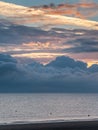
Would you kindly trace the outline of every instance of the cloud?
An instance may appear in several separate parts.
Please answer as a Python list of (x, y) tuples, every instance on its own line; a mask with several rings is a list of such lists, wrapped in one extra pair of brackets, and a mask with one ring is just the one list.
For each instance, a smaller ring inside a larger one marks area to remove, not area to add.
[(29, 24), (31, 23), (36, 24), (40, 26), (45, 25), (43, 26), (47, 25), (51, 27), (52, 26), (63, 25), (61, 24), (66, 25), (79, 26), (98, 30), (98, 22), (94, 21), (86, 20), (79, 18), (74, 17), (70, 17), (59, 14), (55, 14), (39, 9), (41, 8), (37, 9), (26, 7), (21, 6), (13, 4), (2, 2), (0, 2), (0, 14), (8, 19), (14, 23), (19, 24)]
[(26, 7), (14, 4), (5, 2), (0, 2), (0, 14), (3, 15), (7, 16), (8, 17), (12, 17), (10, 18), (15, 17), (13, 18), (18, 17), (18, 18), (21, 17), (21, 18), (25, 16), (29, 16), (30, 12), (31, 12), (31, 15), (36, 15), (34, 16), (43, 14), (43, 11), (36, 9), (38, 10), (33, 9), (33, 7), (30, 11), (30, 8), (28, 7)]
[[(21, 64), (17, 62), (14, 62), (15, 59), (8, 55), (2, 54), (1, 53), (0, 60), (0, 92), (98, 92), (98, 69), (96, 69), (96, 67), (87, 68), (87, 67), (86, 63), (80, 61), (76, 61), (73, 59), (69, 57), (63, 57), (65, 56), (59, 57), (58, 57), (53, 61), (49, 64), (45, 66), (41, 64), (34, 61), (33, 60), (31, 64)], [(96, 66), (98, 65), (93, 65)]]
[(64, 50), (69, 53), (69, 52), (76, 53), (85, 53), (83, 52), (88, 53), (93, 53), (98, 52), (98, 48), (94, 47), (82, 46), (78, 46), (80, 47), (74, 47), (67, 49)]
[[(93, 56), (93, 60), (97, 59), (98, 45), (98, 22), (76, 18), (75, 16), (81, 17), (85, 17), (85, 8), (89, 14), (89, 11), (92, 10), (95, 14), (97, 6), (96, 4), (83, 3), (70, 5), (69, 4), (59, 5), (55, 7), (49, 7), (48, 9), (41, 7), (37, 9), (31, 8), (0, 2), (0, 16), (2, 15), (6, 20), (0, 20), (0, 52), (7, 53), (5, 54), (0, 54), (0, 92), (98, 92), (98, 66), (97, 64), (90, 66), (92, 67), (87, 68), (87, 64), (81, 61), (78, 61), (71, 58), (62, 56), (57, 58), (46, 65), (43, 65), (34, 61), (30, 65), (27, 61), (25, 65), (22, 61), (21, 63), (14, 58), (9, 55), (8, 54), (25, 59), (27, 57), (35, 59), (40, 59), (40, 62), (47, 58), (48, 59), (46, 62), (55, 57), (60, 55), (66, 54), (76, 58), (74, 59), (81, 59), (82, 57), (91, 59)], [(67, 27), (64, 25), (72, 25), (73, 27), (80, 26), (76, 29), (63, 29)], [(33, 27), (22, 26), (24, 24), (32, 24), (37, 26)], [(63, 15), (64, 11), (70, 15), (76, 15), (69, 17)], [(79, 29), (81, 25), (82, 26), (91, 30)], [(73, 55), (77, 55), (81, 53), (84, 55), (79, 57)], [(84, 52), (88, 54), (89, 52), (89, 56), (85, 56)], [(62, 11), (63, 8), (66, 8), (67, 10)], [(80, 11), (74, 10), (76, 9), (80, 9)], [(91, 51), (94, 54), (90, 55)], [(91, 12), (89, 16), (93, 15)], [(22, 25), (16, 25), (21, 23)], [(64, 28), (59, 28), (58, 26), (62, 27)]]
[(14, 76), (12, 75), (17, 73), (18, 75), (19, 71), (17, 65), (18, 64), (16, 59), (10, 56), (11, 55), (4, 54), (0, 54), (0, 81), (2, 81), (2, 78), (6, 78), (4, 79), (8, 78), (9, 80), (9, 78)]
[(13, 63), (17, 63), (16, 59), (12, 58), (10, 55), (4, 54), (0, 54), (0, 63), (4, 62), (7, 63), (5, 62), (9, 63), (7, 62)]
[[(50, 30), (45, 30), (41, 28), (37, 27), (29, 27), (21, 25), (16, 25), (9, 22), (7, 20), (1, 19), (0, 22), (0, 52), (2, 53), (6, 53), (18, 58), (33, 58), (42, 63), (48, 63), (49, 61), (54, 59), (55, 57), (63, 55), (67, 55), (73, 57), (73, 58), (82, 60), (86, 62), (88, 62), (88, 60), (93, 61), (91, 62), (96, 63), (97, 59), (97, 54), (94, 53), (98, 53), (98, 48), (97, 44), (98, 38), (98, 31), (96, 30), (76, 29), (69, 29), (61, 28), (57, 27), (49, 29)], [(85, 57), (82, 55), (86, 55)]]
[(17, 44), (21, 44), (27, 42), (34, 41), (36, 42), (38, 37), (41, 36), (39, 37), (43, 36), (46, 36), (46, 31), (43, 30), (39, 28), (31, 27), (30, 27), (19, 25), (14, 24), (9, 22), (8, 20), (0, 19), (0, 26), (1, 24), (0, 29), (0, 41), (1, 45), (2, 43)]
[[(82, 39), (77, 39), (77, 42), (80, 42), (82, 46), (83, 45), (94, 46), (97, 46), (98, 45), (98, 41), (96, 37), (96, 39), (88, 38), (80, 38)], [(98, 32), (97, 31), (97, 33), (98, 33)]]
[(97, 71), (98, 73), (98, 64), (93, 64), (90, 68), (89, 66), (89, 71), (92, 72), (96, 73)]
[[(65, 4), (63, 3), (56, 5), (52, 3), (49, 5), (38, 6), (35, 8), (40, 8), (44, 10), (45, 11), (46, 11), (51, 14), (66, 15), (70, 16), (75, 15), (73, 16), (81, 18), (85, 19), (83, 18), (93, 17), (97, 15), (98, 14), (97, 7), (98, 9), (98, 4), (93, 2), (85, 2), (81, 1), (83, 2), (72, 3), (74, 4), (66, 3)], [(33, 5), (32, 7), (34, 8)]]
[(87, 68), (87, 64), (80, 61), (76, 61), (73, 59), (68, 57), (62, 56), (58, 57), (57, 56), (56, 60), (53, 61), (48, 64), (47, 65), (47, 66), (51, 66), (55, 68), (67, 68), (65, 67), (74, 68), (79, 68), (85, 70)]
[[(71, 42), (75, 45), (74, 46), (64, 50), (67, 52), (76, 53), (85, 53), (83, 52), (88, 53), (93, 53), (98, 52), (98, 41), (96, 37), (96, 39), (88, 38), (84, 38), (86, 37), (78, 39), (77, 39), (74, 41)], [(78, 46), (77, 44), (78, 42)]]

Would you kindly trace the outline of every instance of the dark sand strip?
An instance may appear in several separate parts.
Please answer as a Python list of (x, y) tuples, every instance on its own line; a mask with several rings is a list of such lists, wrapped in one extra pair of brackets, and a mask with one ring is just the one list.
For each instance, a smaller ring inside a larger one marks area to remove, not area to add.
[(55, 122), (43, 123), (45, 122), (38, 123), (22, 124), (16, 124), (4, 125), (0, 125), (0, 130), (98, 130), (98, 121), (72, 121), (68, 122)]

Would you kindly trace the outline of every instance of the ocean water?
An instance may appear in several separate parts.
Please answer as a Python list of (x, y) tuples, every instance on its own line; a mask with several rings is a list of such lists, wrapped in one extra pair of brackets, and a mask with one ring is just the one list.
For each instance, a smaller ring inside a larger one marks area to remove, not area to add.
[(0, 94), (0, 123), (9, 123), (30, 122), (41, 121), (58, 120), (70, 120), (89, 119), (98, 119), (98, 94)]

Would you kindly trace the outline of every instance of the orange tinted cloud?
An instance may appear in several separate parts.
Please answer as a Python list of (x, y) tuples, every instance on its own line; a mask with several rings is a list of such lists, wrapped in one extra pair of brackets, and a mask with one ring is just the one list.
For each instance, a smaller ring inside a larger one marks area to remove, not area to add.
[(36, 8), (40, 8), (40, 9), (45, 11), (47, 14), (47, 12), (51, 14), (67, 15), (71, 16), (74, 15), (76, 17), (82, 18), (86, 18), (94, 16), (98, 14), (97, 8), (98, 10), (98, 4), (97, 4), (93, 2), (89, 2), (85, 1), (83, 2), (82, 2), (74, 4), (67, 4), (69, 3), (65, 4), (67, 3), (63, 4), (55, 5), (53, 3), (52, 7), (50, 3), (50, 5), (37, 6)]

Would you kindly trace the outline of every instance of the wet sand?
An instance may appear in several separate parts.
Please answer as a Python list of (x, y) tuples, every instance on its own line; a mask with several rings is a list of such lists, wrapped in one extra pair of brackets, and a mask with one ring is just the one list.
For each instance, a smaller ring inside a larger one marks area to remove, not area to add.
[(70, 121), (66, 122), (62, 121), (63, 122), (59, 121), (61, 122), (57, 121), (59, 122), (52, 121), (54, 122), (42, 122), (36, 123), (20, 124), (16, 123), (18, 124), (10, 124), (0, 125), (0, 130), (98, 130), (98, 121)]

